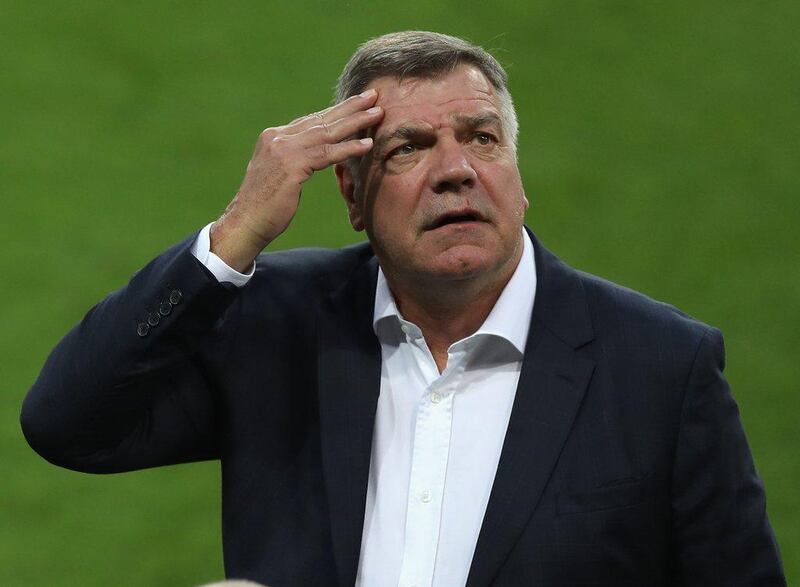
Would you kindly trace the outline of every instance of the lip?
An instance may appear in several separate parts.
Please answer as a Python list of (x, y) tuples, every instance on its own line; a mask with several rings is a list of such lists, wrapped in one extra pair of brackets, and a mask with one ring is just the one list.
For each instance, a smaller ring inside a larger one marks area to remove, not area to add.
[(442, 228), (455, 227), (467, 227), (471, 225), (476, 225), (485, 222), (485, 220), (480, 213), (473, 209), (469, 208), (462, 208), (464, 209), (452, 210), (440, 215), (432, 221), (426, 226), (426, 230), (437, 230)]

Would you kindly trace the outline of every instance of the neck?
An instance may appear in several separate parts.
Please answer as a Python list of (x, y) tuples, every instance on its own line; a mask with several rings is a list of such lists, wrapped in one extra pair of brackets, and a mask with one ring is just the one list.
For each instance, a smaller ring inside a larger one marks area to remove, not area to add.
[(427, 292), (415, 296), (397, 292), (395, 297), (398, 308), (405, 318), (421, 328), (429, 347), (443, 345), (445, 349), (453, 343), (474, 333), (481, 326), (496, 302), (502, 290), (502, 286), (496, 290), (487, 291), (465, 300), (462, 291), (449, 296)]
[(386, 278), (398, 308), (403, 317), (419, 327), (441, 373), (447, 365), (447, 349), (454, 343), (475, 333), (487, 318), (514, 272), (521, 258), (522, 252), (521, 246), (517, 254), (491, 278), (465, 280), (425, 281), (418, 279), (397, 279), (385, 273)]

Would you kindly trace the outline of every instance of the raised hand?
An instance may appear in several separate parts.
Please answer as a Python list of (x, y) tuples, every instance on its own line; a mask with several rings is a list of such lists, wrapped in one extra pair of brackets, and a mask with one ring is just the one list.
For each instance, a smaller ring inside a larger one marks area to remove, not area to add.
[(285, 230), (296, 213), (303, 183), (315, 172), (355, 156), (362, 156), (372, 148), (372, 138), (352, 139), (359, 131), (378, 124), (383, 115), (382, 109), (374, 105), (377, 98), (376, 90), (368, 90), (327, 109), (299, 118), (284, 126), (266, 128), (260, 135), (239, 190), (222, 215), (210, 229), (211, 250), (230, 266), (241, 272), (247, 271), (260, 251)]

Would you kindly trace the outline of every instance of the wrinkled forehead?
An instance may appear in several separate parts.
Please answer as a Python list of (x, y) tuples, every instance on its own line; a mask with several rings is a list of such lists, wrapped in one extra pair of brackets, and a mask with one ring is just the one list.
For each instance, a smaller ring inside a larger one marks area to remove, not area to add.
[(494, 88), (479, 69), (463, 64), (450, 73), (434, 78), (408, 78), (400, 80), (396, 78), (384, 77), (378, 78), (369, 84), (368, 88), (375, 88), (379, 94), (376, 104), (385, 109), (385, 115), (381, 127), (394, 126), (408, 120), (424, 120), (434, 125), (453, 119), (460, 114), (478, 114), (490, 112), (499, 112), (498, 100)]

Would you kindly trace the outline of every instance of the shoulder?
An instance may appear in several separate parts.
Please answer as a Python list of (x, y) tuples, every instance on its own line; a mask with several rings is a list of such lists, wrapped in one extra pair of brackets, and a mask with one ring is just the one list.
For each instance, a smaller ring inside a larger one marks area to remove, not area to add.
[(722, 347), (722, 337), (718, 330), (672, 305), (629, 288), (594, 275), (575, 270), (586, 295), (587, 304), (595, 335), (606, 352), (627, 354), (631, 357), (637, 356), (649, 362), (664, 360), (692, 363), (704, 341), (712, 341), (714, 346)]
[(674, 344), (682, 347), (691, 346), (703, 338), (710, 327), (674, 306), (624, 286), (595, 275), (571, 267), (541, 244), (534, 234), (530, 233), (533, 239), (538, 283), (534, 310), (545, 323), (549, 322), (557, 327), (556, 320), (569, 324), (573, 330), (580, 331), (584, 340), (591, 337), (612, 348), (620, 345), (629, 347), (644, 346), (651, 348), (654, 343)]
[(682, 310), (667, 302), (656, 299), (643, 293), (598, 276), (579, 270), (574, 270), (580, 281), (586, 293), (589, 303), (601, 314), (610, 315), (646, 324), (653, 323), (674, 322), (691, 329), (697, 328), (705, 330), (708, 326)]
[(368, 242), (362, 242), (357, 244), (335, 249), (323, 248), (300, 248), (281, 251), (261, 253), (257, 259), (255, 277), (259, 279), (271, 276), (278, 276), (291, 277), (295, 279), (317, 279), (322, 278), (331, 279), (337, 276), (346, 277), (356, 268), (369, 261), (374, 255)]
[(676, 418), (690, 388), (700, 388), (721, 375), (725, 365), (725, 353), (723, 339), (720, 331), (670, 304), (660, 301), (642, 293), (591, 274), (574, 271), (584, 292), (594, 336), (590, 351), (597, 362), (599, 379), (605, 378), (616, 391), (628, 397), (645, 398), (660, 410), (663, 417), (671, 409)]
[(275, 300), (289, 306), (304, 305), (309, 302), (316, 302), (322, 296), (334, 292), (364, 269), (375, 258), (371, 248), (367, 242), (336, 249), (312, 248), (303, 248), (263, 253), (257, 258), (254, 276), (244, 289), (245, 297), (261, 300)]

